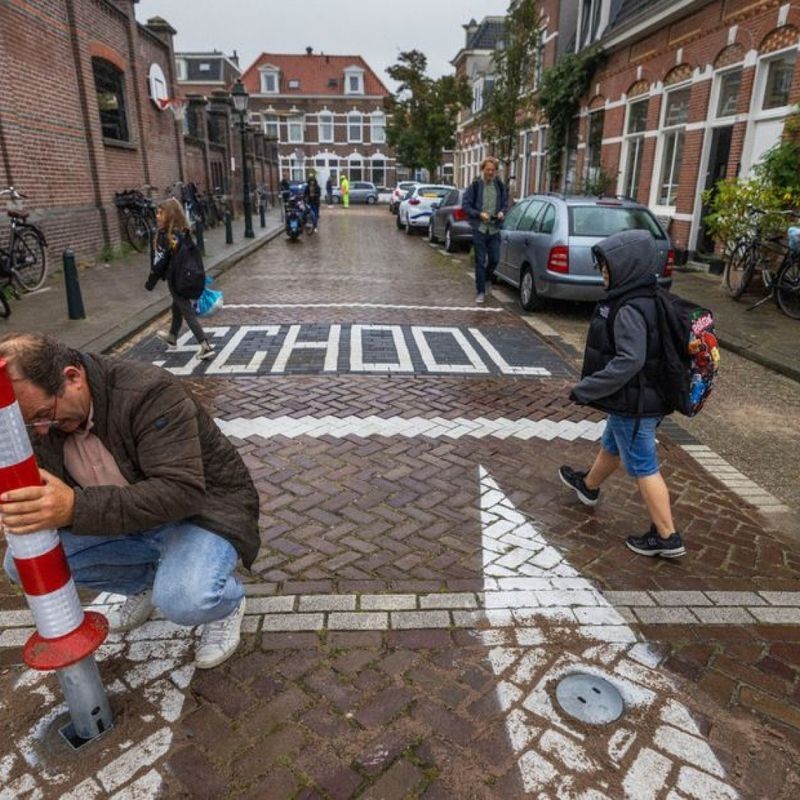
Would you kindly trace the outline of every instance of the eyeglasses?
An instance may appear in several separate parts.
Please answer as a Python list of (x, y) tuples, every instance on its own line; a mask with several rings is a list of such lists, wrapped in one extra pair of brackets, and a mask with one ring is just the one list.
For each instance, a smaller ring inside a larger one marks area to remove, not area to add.
[(57, 411), (58, 394), (54, 396), (52, 413), (43, 415), (38, 417), (26, 424), (27, 428), (48, 428), (58, 427), (61, 423), (56, 419)]

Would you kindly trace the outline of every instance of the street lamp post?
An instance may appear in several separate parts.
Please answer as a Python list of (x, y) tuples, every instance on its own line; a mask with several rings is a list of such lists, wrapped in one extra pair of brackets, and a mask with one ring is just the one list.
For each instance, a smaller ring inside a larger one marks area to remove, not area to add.
[(240, 80), (237, 81), (231, 93), (234, 108), (239, 116), (241, 139), (241, 150), (243, 177), (243, 201), (245, 228), (244, 234), (245, 238), (255, 238), (252, 222), (249, 178), (246, 154), (246, 114), (249, 100), (249, 96)]

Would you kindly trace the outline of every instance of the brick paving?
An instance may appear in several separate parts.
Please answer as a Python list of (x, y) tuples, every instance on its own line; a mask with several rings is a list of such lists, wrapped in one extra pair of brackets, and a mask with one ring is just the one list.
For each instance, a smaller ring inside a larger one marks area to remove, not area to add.
[[(662, 435), (662, 459), (689, 554), (679, 563), (643, 560), (622, 547), (622, 536), (645, 525), (635, 488), (623, 477), (612, 478), (597, 509), (580, 506), (556, 478), (559, 463), (587, 464), (596, 447), (597, 413), (565, 402), (572, 370), (551, 338), (546, 345), (510, 311), (472, 311), (472, 284), (461, 266), (413, 237), (398, 236), (385, 209), (325, 213), (320, 234), (293, 247), (279, 238), (223, 280), (227, 301), (260, 307), (228, 308), (214, 321), (226, 343), (245, 325), (314, 326), (315, 337), (338, 325), (396, 325), (413, 348), (412, 326), (440, 326), (492, 335), (499, 331), (548, 364), (549, 375), (434, 374), (416, 367), (410, 374), (352, 374), (346, 357), (327, 374), (318, 360), (302, 373), (243, 372), (263, 344), (254, 342), (229, 374), (213, 374), (213, 363), (186, 373), (190, 385), (228, 431), (252, 471), (262, 499), (261, 552), (247, 580), (249, 599), (242, 647), (221, 668), (195, 674), (190, 654), (193, 635), (159, 619), (104, 646), (101, 668), (117, 714), (117, 727), (92, 747), (88, 761), (68, 753), (42, 721), (58, 718), (60, 693), (52, 676), (34, 676), (21, 669), (19, 650), (29, 624), (18, 595), (4, 583), (0, 592), (0, 713), (13, 723), (9, 744), (0, 749), (0, 775), (7, 797), (208, 797), (296, 798), (731, 797), (794, 798), (798, 793), (800, 669), (800, 558), (790, 538), (765, 527), (763, 518), (681, 445)], [(565, 717), (550, 700), (557, 677), (578, 669), (605, 676), (621, 691), (628, 709), (620, 722), (596, 732)], [(185, 355), (169, 355), (147, 332), (134, 344), (130, 355), (186, 367)], [(296, 427), (314, 418), (325, 422), (312, 436)], [(458, 363), (458, 353), (444, 349), (439, 363)], [(391, 362), (398, 350), (389, 348), (378, 361)], [(259, 418), (281, 425), (258, 428)]]

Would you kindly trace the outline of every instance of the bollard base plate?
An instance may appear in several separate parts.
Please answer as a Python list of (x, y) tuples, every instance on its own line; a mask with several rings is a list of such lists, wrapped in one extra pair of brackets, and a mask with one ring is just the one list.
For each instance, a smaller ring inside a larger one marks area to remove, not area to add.
[(23, 658), (26, 664), (34, 670), (47, 671), (66, 668), (78, 662), (95, 651), (105, 639), (108, 633), (108, 623), (106, 617), (96, 612), (86, 611), (84, 617), (84, 623), (66, 636), (55, 639), (45, 639), (37, 633), (32, 634), (23, 649)]
[(89, 739), (85, 739), (76, 733), (73, 723), (70, 721), (65, 725), (57, 729), (59, 734), (69, 746), (73, 750), (77, 751), (87, 744), (97, 740), (107, 733), (111, 727), (99, 733), (95, 736)]

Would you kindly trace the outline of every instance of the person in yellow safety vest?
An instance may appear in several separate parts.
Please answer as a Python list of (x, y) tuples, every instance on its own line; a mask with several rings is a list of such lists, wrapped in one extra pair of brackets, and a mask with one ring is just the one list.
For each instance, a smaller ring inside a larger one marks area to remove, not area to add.
[(346, 175), (342, 175), (340, 184), (342, 199), (342, 204), (344, 208), (349, 208), (349, 181)]

